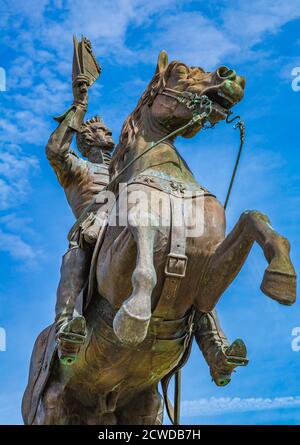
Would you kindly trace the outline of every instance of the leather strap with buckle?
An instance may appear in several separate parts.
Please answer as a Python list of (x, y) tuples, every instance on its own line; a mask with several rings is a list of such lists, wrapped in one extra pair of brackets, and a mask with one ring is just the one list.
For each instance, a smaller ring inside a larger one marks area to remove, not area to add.
[[(165, 266), (165, 279), (161, 295), (158, 303), (152, 315), (168, 319), (168, 314), (172, 308), (177, 294), (181, 279), (185, 277), (187, 267), (188, 259), (185, 253), (186, 247), (186, 242), (184, 218), (183, 207), (183, 202), (182, 198), (178, 198), (170, 195), (171, 224), (170, 231), (171, 240), (170, 253), (168, 254)], [(181, 221), (175, 221), (176, 215), (181, 216)], [(178, 212), (178, 206), (175, 210), (175, 207), (179, 205), (180, 207), (180, 212)]]
[(168, 254), (168, 255), (165, 267), (165, 274), (168, 276), (172, 276), (176, 277), (181, 278), (185, 277), (188, 259), (186, 255), (178, 254), (172, 252)]

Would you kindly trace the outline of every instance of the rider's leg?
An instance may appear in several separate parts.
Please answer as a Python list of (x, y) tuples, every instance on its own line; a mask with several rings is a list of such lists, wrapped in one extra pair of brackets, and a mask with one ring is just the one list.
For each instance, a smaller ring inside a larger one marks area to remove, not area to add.
[(58, 332), (63, 324), (68, 321), (72, 320), (74, 314), (74, 310), (78, 296), (84, 285), (88, 277), (90, 263), (91, 253), (89, 249), (82, 249), (77, 245), (73, 245), (65, 254), (63, 257), (60, 272), (60, 280), (57, 292), (57, 300), (55, 309), (56, 315), (55, 323), (57, 332)]
[(74, 316), (74, 311), (78, 297), (88, 277), (91, 255), (91, 250), (88, 248), (83, 249), (78, 246), (73, 244), (63, 257), (61, 268), (61, 276), (57, 292), (56, 315), (55, 323), (58, 342), (58, 352), (60, 359), (63, 364), (73, 364), (80, 349), (85, 340), (86, 330), (85, 320), (83, 316)]
[(195, 337), (199, 347), (210, 369), (211, 375), (215, 383), (219, 386), (223, 386), (229, 383), (231, 379), (231, 374), (237, 366), (244, 366), (248, 363), (246, 346), (242, 340), (238, 339), (234, 341), (231, 346), (221, 327), (215, 310), (212, 311), (204, 314), (197, 312), (195, 319), (196, 330), (195, 333)]

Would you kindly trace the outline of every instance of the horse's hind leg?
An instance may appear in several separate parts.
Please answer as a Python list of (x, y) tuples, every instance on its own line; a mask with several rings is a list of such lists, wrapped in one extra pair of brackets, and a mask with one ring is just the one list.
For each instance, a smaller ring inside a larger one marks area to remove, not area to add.
[(128, 216), (129, 228), (136, 242), (137, 248), (137, 259), (135, 268), (132, 277), (132, 292), (130, 296), (122, 305), (116, 315), (113, 324), (114, 331), (122, 343), (129, 344), (137, 344), (143, 341), (146, 336), (151, 316), (151, 298), (152, 292), (156, 284), (156, 273), (153, 262), (154, 239), (157, 226), (156, 221), (153, 221), (154, 216), (148, 213), (132, 210)]
[(240, 270), (246, 259), (254, 241), (260, 245), (269, 264), (265, 272), (261, 286), (261, 290), (268, 296), (283, 304), (289, 305), (295, 303), (296, 293), (296, 274), (290, 258), (290, 245), (287, 239), (278, 234), (272, 227), (268, 217), (257, 211), (246, 211), (241, 216), (238, 222), (232, 231), (219, 245), (212, 256), (203, 280), (202, 285), (196, 300), (196, 304), (200, 310), (207, 312), (211, 311), (222, 294), (231, 283)]
[(161, 396), (158, 391), (157, 387), (152, 387), (139, 393), (132, 398), (128, 404), (122, 405), (122, 408), (116, 410), (117, 421), (119, 425), (161, 425), (163, 421), (163, 401)]

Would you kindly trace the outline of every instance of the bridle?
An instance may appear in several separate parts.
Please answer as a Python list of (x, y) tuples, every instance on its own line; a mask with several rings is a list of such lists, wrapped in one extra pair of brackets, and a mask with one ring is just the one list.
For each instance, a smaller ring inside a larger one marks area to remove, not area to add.
[[(139, 159), (153, 149), (168, 139), (173, 137), (177, 135), (181, 132), (190, 127), (194, 125), (198, 122), (204, 123), (206, 121), (212, 110), (211, 105), (212, 103), (208, 97), (204, 95), (200, 96), (195, 93), (187, 93), (192, 96), (182, 96), (174, 97), (180, 102), (185, 104), (187, 108), (193, 111), (193, 115), (191, 120), (186, 124), (175, 130), (171, 132), (159, 140), (150, 144), (150, 146), (141, 153), (136, 156), (122, 168), (114, 178), (110, 181), (109, 186), (113, 183), (132, 165)], [(166, 89), (158, 94), (164, 94), (171, 96)]]
[[(109, 186), (116, 182), (127, 169), (143, 156), (168, 139), (175, 136), (198, 123), (205, 129), (214, 127), (214, 124), (209, 124), (208, 119), (214, 108), (214, 103), (208, 96), (190, 92), (182, 92), (166, 87), (157, 93), (174, 99), (181, 104), (185, 105), (188, 109), (192, 111), (192, 118), (188, 123), (173, 131), (154, 143), (153, 141), (149, 147), (139, 154), (126, 164), (110, 182)], [(240, 144), (234, 167), (227, 192), (224, 204), (224, 208), (226, 209), (229, 200), (243, 148), (245, 136), (245, 124), (240, 116), (236, 116), (230, 119), (229, 119), (232, 114), (232, 111), (223, 109), (221, 111), (219, 107), (217, 109), (218, 113), (223, 115), (224, 119), (226, 117), (226, 123), (229, 124), (238, 119), (238, 122), (234, 125), (234, 129), (240, 129)]]
[[(173, 98), (193, 112), (193, 117), (200, 115), (203, 109), (203, 120), (207, 120), (201, 126), (205, 129), (214, 128), (215, 124), (210, 124), (206, 122), (213, 109), (213, 102), (205, 95), (198, 95), (197, 93), (185, 92), (180, 92), (166, 87), (160, 94), (162, 94)], [(238, 119), (240, 120), (234, 125), (234, 129), (240, 129), (240, 144), (227, 192), (224, 204), (224, 209), (226, 209), (230, 196), (238, 167), (244, 143), (245, 135), (245, 124), (239, 115), (232, 118), (230, 118), (232, 111), (223, 109), (222, 112), (218, 107), (218, 113), (226, 117), (225, 123), (230, 124)], [(192, 124), (193, 119), (188, 124)]]

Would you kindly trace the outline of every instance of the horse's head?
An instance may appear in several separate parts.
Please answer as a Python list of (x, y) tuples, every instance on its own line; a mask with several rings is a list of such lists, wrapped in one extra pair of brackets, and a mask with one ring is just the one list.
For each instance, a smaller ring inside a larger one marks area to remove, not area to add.
[[(193, 111), (185, 99), (206, 96), (213, 102), (212, 112), (208, 119), (213, 125), (219, 121), (226, 118), (231, 108), (243, 98), (245, 83), (245, 78), (236, 74), (232, 69), (222, 66), (213, 72), (207, 72), (198, 67), (190, 67), (181, 62), (175, 61), (168, 63), (168, 57), (166, 52), (162, 51), (159, 55), (155, 74), (140, 99), (136, 107), (125, 121), (121, 133), (119, 143), (112, 160), (110, 168), (113, 173), (123, 166), (124, 155), (130, 147), (134, 146), (138, 136), (142, 135), (147, 142), (157, 140), (180, 128), (189, 122), (193, 116)], [(200, 121), (177, 134), (186, 137), (192, 137), (203, 127)]]
[[(199, 67), (189, 66), (181, 62), (175, 61), (168, 63), (168, 57), (165, 51), (162, 51), (159, 56), (155, 75), (151, 83), (150, 97), (149, 102), (152, 118), (169, 131), (174, 130), (189, 121), (192, 117), (192, 110), (182, 100), (191, 98), (195, 95), (200, 96), (206, 95), (213, 103), (213, 110), (208, 119), (212, 124), (226, 118), (229, 110), (243, 98), (245, 85), (245, 78), (237, 74), (234, 70), (223, 65), (212, 72), (207, 72)], [(187, 137), (191, 137), (201, 129), (201, 125), (196, 125), (180, 135)]]

